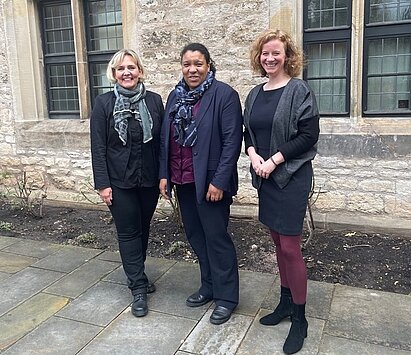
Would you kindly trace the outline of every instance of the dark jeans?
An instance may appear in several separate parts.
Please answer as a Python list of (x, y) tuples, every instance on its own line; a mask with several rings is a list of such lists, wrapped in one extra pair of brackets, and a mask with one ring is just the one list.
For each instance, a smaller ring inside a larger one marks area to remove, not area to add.
[(123, 189), (113, 186), (112, 191), (113, 200), (110, 209), (116, 226), (118, 237), (119, 249), (125, 274), (128, 280), (128, 286), (134, 295), (135, 294), (146, 290), (148, 283), (144, 265), (146, 257), (151, 219), (154, 213), (158, 200), (159, 194), (158, 187), (143, 188)]
[(232, 200), (232, 196), (225, 196), (221, 201), (215, 202), (209, 202), (205, 201), (200, 204), (196, 201), (195, 185), (193, 184), (177, 185), (176, 187), (185, 231), (189, 242), (198, 257), (201, 276), (201, 286), (198, 292), (207, 297), (212, 297), (215, 301), (216, 305), (220, 305), (232, 309), (238, 304), (239, 298), (239, 278), (236, 251), (231, 238), (227, 231), (229, 219), (230, 207)]

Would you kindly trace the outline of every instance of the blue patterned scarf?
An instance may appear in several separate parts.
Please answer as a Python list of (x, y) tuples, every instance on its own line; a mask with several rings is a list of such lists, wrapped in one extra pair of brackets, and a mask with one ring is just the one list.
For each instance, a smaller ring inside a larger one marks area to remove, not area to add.
[(114, 91), (116, 98), (113, 112), (114, 122), (114, 129), (118, 132), (120, 140), (121, 140), (124, 146), (127, 142), (128, 123), (129, 119), (134, 117), (141, 125), (143, 132), (143, 143), (146, 143), (152, 139), (152, 135), (151, 131), (153, 124), (152, 118), (145, 102), (146, 91), (143, 83), (139, 82), (134, 90), (130, 90), (125, 88), (116, 83), (114, 87)]
[(193, 106), (200, 100), (204, 93), (211, 85), (214, 79), (214, 73), (209, 70), (206, 80), (199, 86), (193, 90), (190, 91), (188, 86), (182, 78), (176, 86), (175, 91), (177, 98), (176, 102), (170, 111), (170, 119), (172, 120), (174, 127), (174, 137), (176, 142), (185, 147), (190, 147), (194, 146), (197, 140), (197, 130), (193, 116)]

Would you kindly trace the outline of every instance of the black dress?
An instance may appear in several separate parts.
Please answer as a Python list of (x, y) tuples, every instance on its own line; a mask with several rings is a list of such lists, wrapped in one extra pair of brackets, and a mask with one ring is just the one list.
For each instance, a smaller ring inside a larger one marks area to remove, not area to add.
[[(262, 184), (258, 191), (259, 201), (259, 220), (271, 230), (275, 231), (283, 235), (301, 235), (307, 204), (309, 192), (311, 187), (312, 171), (311, 161), (309, 161), (302, 166), (292, 177), (287, 185), (282, 190), (277, 184), (271, 176), (267, 179), (262, 179)], [(270, 141), (273, 119), (279, 101), (284, 90), (284, 87), (279, 89), (264, 91), (262, 88), (258, 94), (250, 114), (250, 127), (255, 134), (257, 147), (255, 147), (257, 153), (266, 160), (270, 157)]]

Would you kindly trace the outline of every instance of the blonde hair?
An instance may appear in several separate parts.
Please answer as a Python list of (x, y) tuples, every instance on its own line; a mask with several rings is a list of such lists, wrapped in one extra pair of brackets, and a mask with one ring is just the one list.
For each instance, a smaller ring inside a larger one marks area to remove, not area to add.
[(139, 70), (140, 74), (140, 82), (144, 81), (145, 71), (143, 65), (139, 56), (134, 50), (130, 49), (122, 49), (115, 53), (109, 62), (107, 67), (106, 74), (107, 77), (111, 83), (116, 83), (117, 81), (115, 77), (115, 72), (116, 68), (124, 59), (127, 55), (131, 56), (134, 60)]
[(264, 45), (272, 40), (278, 39), (283, 43), (286, 57), (284, 68), (285, 72), (291, 77), (295, 77), (299, 75), (303, 66), (303, 53), (296, 45), (289, 34), (281, 30), (277, 30), (269, 29), (260, 34), (252, 44), (250, 52), (250, 60), (253, 71), (264, 77), (268, 75), (260, 63), (260, 57), (262, 52), (262, 48)]

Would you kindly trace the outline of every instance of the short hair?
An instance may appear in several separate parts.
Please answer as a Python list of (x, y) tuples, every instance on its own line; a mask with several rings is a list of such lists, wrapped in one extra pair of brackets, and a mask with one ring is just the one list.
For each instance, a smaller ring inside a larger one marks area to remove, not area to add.
[(136, 52), (134, 50), (130, 49), (121, 49), (113, 55), (113, 56), (109, 62), (107, 67), (106, 74), (107, 77), (111, 83), (116, 83), (117, 81), (115, 77), (115, 72), (116, 68), (124, 59), (127, 55), (131, 56), (134, 60), (140, 72), (140, 82), (144, 81), (145, 71), (145, 70), (142, 63), (140, 58)]
[(215, 75), (216, 71), (216, 67), (214, 62), (211, 58), (210, 54), (208, 50), (203, 44), (199, 43), (190, 43), (183, 48), (180, 54), (180, 60), (181, 62), (184, 55), (187, 51), (198, 51), (205, 56), (206, 63), (210, 65), (210, 69)]
[(266, 78), (267, 74), (260, 62), (260, 57), (262, 52), (262, 48), (264, 45), (272, 40), (280, 40), (284, 45), (286, 60), (284, 65), (284, 69), (287, 74), (292, 77), (295, 77), (299, 75), (303, 66), (303, 53), (296, 45), (289, 34), (284, 31), (269, 29), (260, 34), (252, 44), (250, 52), (250, 60), (253, 71)]

